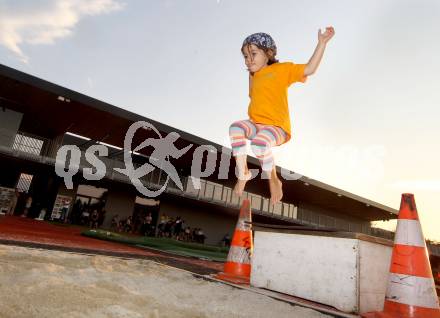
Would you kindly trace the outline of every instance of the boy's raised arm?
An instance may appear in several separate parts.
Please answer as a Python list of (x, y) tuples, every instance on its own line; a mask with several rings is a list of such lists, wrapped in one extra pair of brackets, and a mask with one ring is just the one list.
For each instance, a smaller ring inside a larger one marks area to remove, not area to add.
[(315, 73), (319, 65), (325, 50), (327, 42), (334, 36), (335, 32), (333, 27), (327, 27), (325, 32), (321, 34), (321, 29), (319, 29), (318, 34), (318, 43), (304, 71), (304, 75), (307, 76), (311, 75)]

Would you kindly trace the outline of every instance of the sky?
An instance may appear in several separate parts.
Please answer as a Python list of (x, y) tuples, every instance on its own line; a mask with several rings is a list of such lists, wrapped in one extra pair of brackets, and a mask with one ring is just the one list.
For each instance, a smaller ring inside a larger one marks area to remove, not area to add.
[[(425, 237), (440, 242), (440, 124), (440, 91), (439, 87), (440, 57), (440, 2), (436, 0), (303, 1), (285, 0), (262, 1), (254, 0), (164, 0), (160, 1), (110, 0), (44, 0), (24, 1), (0, 0), (0, 63), (229, 147), (228, 128), (233, 121), (247, 118), (248, 94), (248, 76), (240, 50), (243, 39), (251, 33), (266, 32), (272, 35), (278, 47), (278, 60), (306, 64), (317, 43), (318, 29), (333, 25), (336, 33), (329, 43), (318, 71), (303, 84), (292, 85), (288, 92), (292, 127), (292, 140), (287, 144), (274, 149), (276, 164), (298, 173), (394, 208), (399, 208), (402, 193), (414, 193)], [(396, 221), (376, 224), (388, 229), (394, 229)]]

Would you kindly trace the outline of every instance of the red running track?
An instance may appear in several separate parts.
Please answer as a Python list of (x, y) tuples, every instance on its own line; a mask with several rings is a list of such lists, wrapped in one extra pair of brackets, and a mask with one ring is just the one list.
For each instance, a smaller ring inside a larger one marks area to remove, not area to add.
[(24, 246), (93, 254), (99, 254), (113, 256), (135, 258), (147, 259), (194, 272), (200, 274), (209, 274), (218, 272), (223, 270), (223, 263), (216, 262), (187, 257), (173, 255), (163, 252), (143, 248), (139, 248), (113, 242), (104, 241), (87, 237), (80, 235), (85, 227), (56, 225), (43, 221), (13, 216), (0, 216), (0, 243), (5, 244)]

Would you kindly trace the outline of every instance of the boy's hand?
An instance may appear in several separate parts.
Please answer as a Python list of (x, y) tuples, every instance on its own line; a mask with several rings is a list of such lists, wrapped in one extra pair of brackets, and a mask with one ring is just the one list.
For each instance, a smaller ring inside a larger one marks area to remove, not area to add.
[(318, 43), (313, 54), (304, 70), (304, 75), (308, 76), (314, 74), (316, 71), (319, 65), (325, 50), (327, 42), (333, 37), (335, 33), (334, 28), (330, 26), (331, 27), (326, 27), (326, 29), (324, 33), (321, 32), (321, 29), (319, 29), (318, 34)]
[(325, 44), (333, 37), (335, 33), (334, 28), (330, 26), (331, 27), (326, 27), (326, 29), (324, 33), (321, 33), (321, 29), (319, 29), (318, 34), (318, 42), (324, 44)]

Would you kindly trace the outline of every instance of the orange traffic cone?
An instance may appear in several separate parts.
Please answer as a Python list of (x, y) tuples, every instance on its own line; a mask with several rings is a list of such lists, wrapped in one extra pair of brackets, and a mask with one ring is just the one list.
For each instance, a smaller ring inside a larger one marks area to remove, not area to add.
[(240, 211), (239, 217), (231, 244), (226, 263), (224, 265), (224, 271), (216, 275), (215, 277), (222, 280), (238, 284), (249, 284), (250, 280), (251, 266), (250, 261), (253, 247), (251, 225), (244, 221), (251, 222), (251, 214), (250, 203), (247, 199), (243, 201)]
[(369, 318), (440, 318), (440, 311), (439, 302), (436, 293), (427, 250), (421, 227), (413, 194), (402, 194), (401, 204), (399, 214), (391, 262), (389, 279), (385, 299), (383, 311), (363, 314), (362, 317)]

